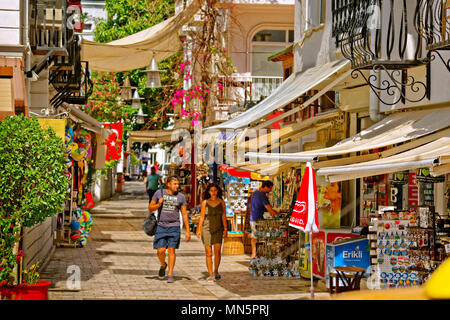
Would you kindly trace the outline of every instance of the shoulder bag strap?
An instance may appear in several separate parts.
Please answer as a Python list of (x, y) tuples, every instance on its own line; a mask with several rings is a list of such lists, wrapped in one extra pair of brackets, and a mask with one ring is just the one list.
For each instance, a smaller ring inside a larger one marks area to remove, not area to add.
[[(157, 222), (161, 221), (160, 220), (161, 215), (163, 207), (164, 200), (163, 202), (159, 208), (158, 209), (158, 213)], [(160, 189), (161, 193), (161, 194), (162, 199), (164, 195), (163, 192), (164, 189), (162, 188)]]

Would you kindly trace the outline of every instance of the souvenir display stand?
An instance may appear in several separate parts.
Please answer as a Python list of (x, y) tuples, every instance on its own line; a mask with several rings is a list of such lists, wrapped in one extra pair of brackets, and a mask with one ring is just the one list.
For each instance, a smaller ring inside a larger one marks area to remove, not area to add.
[(257, 252), (257, 259), (251, 261), (249, 271), (252, 276), (277, 277), (287, 277), (300, 278), (300, 272), (298, 266), (299, 232), (296, 228), (289, 227), (289, 222), (292, 211), (292, 207), (295, 202), (296, 194), (300, 186), (301, 178), (301, 170), (292, 168), (282, 172), (273, 179), (274, 185), (271, 193), (268, 197), (271, 204), (274, 209), (280, 212), (280, 216), (275, 219), (266, 218), (271, 214), (265, 213), (266, 219), (256, 222)]
[(225, 178), (225, 199), (227, 218), (227, 223), (228, 237), (224, 239), (222, 255), (239, 255), (245, 253), (244, 246), (244, 234), (246, 222), (247, 208), (251, 180), (247, 178), (235, 177), (228, 175)]
[(389, 206), (375, 206), (370, 212), (369, 234), (371, 263), (377, 275), (375, 288), (380, 289), (422, 286), (433, 272), (448, 256), (450, 252), (449, 240), (450, 230), (450, 220), (448, 214), (448, 207), (441, 208), (442, 213), (436, 212), (435, 201), (441, 201), (435, 193), (437, 184), (443, 184), (444, 188), (448, 188), (448, 180), (444, 176), (438, 177), (430, 177), (428, 170), (419, 169), (415, 172), (405, 172), (390, 174), (388, 190), (389, 195)]
[(93, 221), (92, 216), (85, 209), (93, 207), (93, 200), (90, 194), (85, 190), (88, 167), (88, 161), (94, 158), (93, 151), (96, 143), (95, 136), (91, 134), (77, 125), (69, 124), (66, 127), (65, 141), (66, 145), (66, 175), (69, 181), (64, 209), (57, 217), (57, 233), (56, 242), (58, 247), (85, 247)]
[(375, 227), (377, 232), (377, 269), (379, 273), (380, 289), (389, 288), (419, 286), (425, 283), (431, 274), (440, 264), (446, 258), (445, 247), (442, 242), (441, 237), (445, 237), (449, 235), (450, 228), (445, 228), (445, 224), (448, 219), (437, 219), (437, 214), (433, 207), (420, 207), (415, 210), (406, 211), (398, 210), (381, 210), (380, 217), (375, 223)]

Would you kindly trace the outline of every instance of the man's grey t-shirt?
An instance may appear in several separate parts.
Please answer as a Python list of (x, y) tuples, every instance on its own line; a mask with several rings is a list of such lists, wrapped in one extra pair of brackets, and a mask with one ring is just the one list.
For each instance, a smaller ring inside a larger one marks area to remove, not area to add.
[(164, 199), (161, 215), (158, 225), (166, 227), (180, 227), (180, 216), (179, 212), (182, 206), (186, 206), (187, 204), (185, 197), (181, 192), (178, 192), (176, 196), (168, 194), (166, 190), (159, 189), (154, 194), (152, 199), (157, 203), (162, 196)]

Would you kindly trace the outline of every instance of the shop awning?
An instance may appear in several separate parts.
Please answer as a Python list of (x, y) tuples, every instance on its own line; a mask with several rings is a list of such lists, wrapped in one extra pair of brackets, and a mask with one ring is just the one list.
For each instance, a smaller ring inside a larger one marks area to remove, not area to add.
[[(292, 110), (280, 116), (282, 117), (294, 113), (310, 104), (321, 96), (349, 75), (350, 62), (346, 59), (342, 59), (309, 69), (305, 71), (292, 75), (287, 79), (265, 99), (261, 102), (245, 112), (234, 118), (225, 122), (205, 129), (205, 132), (231, 129), (236, 130), (248, 127), (257, 121), (269, 115), (278, 109), (282, 108), (290, 103), (310, 90), (315, 89), (319, 86), (323, 86), (322, 90), (303, 105)], [(267, 122), (268, 126), (274, 121), (280, 120), (275, 118)], [(332, 76), (340, 71), (340, 75), (336, 78)]]
[(176, 15), (156, 25), (132, 35), (107, 43), (98, 43), (84, 39), (82, 40), (81, 49), (81, 59), (89, 62), (90, 69), (106, 72), (117, 72), (131, 70), (148, 66), (153, 57), (157, 61), (164, 60), (176, 52), (182, 50), (182, 43), (179, 38), (178, 31), (191, 20), (200, 7), (200, 1), (193, 0), (187, 7)]
[[(133, 131), (129, 133), (128, 141), (131, 143), (137, 142), (148, 143), (156, 143), (177, 142), (181, 138), (185, 138), (190, 139), (190, 135), (182, 130), (178, 129), (176, 130), (151, 130)], [(183, 131), (185, 134), (183, 136)]]
[[(435, 134), (436, 139), (445, 136), (446, 132), (441, 131), (450, 127), (450, 107), (445, 108), (406, 112), (401, 112), (390, 115), (374, 125), (354, 136), (340, 142), (332, 147), (305, 152), (293, 153), (260, 153), (250, 152), (245, 154), (252, 160), (257, 159), (262, 160), (296, 162), (318, 161), (322, 158), (330, 156), (335, 156), (371, 150), (407, 142), (414, 139), (418, 139), (418, 141), (407, 145), (408, 149), (403, 146), (397, 147), (397, 153), (405, 151), (420, 145), (432, 141), (427, 141), (427, 135)], [(365, 161), (352, 158), (351, 163)], [(374, 154), (375, 159), (381, 156), (378, 154)]]
[(440, 169), (434, 173), (434, 168), (442, 169), (442, 168), (450, 163), (450, 135), (422, 146), (396, 155), (381, 159), (351, 165), (331, 167), (322, 168), (317, 171), (317, 175), (325, 175), (332, 182), (348, 180), (371, 176), (421, 168), (430, 168), (431, 176), (437, 176), (443, 174)]
[[(324, 112), (316, 116), (282, 128), (279, 130), (273, 130), (269, 133), (247, 141), (239, 143), (239, 147), (243, 148), (244, 147), (248, 148), (251, 146), (258, 146), (259, 151), (265, 151), (262, 149), (267, 149), (266, 151), (273, 149), (312, 133), (324, 129), (324, 127), (332, 125), (332, 119), (337, 117), (342, 113), (337, 109)], [(267, 148), (263, 147), (267, 144)]]

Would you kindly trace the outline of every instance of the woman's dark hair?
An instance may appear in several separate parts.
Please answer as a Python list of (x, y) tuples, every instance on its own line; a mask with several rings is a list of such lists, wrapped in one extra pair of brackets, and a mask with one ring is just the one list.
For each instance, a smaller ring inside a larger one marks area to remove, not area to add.
[(274, 185), (272, 181), (271, 181), (265, 180), (267, 181), (263, 181), (262, 184), (262, 188), (268, 187), (269, 188), (273, 186)]
[(209, 192), (212, 187), (215, 187), (218, 191), (217, 197), (220, 199), (222, 199), (222, 196), (223, 192), (219, 185), (215, 183), (212, 183), (208, 185), (204, 193), (204, 195), (203, 199), (206, 200), (207, 200), (211, 198), (211, 196)]

